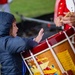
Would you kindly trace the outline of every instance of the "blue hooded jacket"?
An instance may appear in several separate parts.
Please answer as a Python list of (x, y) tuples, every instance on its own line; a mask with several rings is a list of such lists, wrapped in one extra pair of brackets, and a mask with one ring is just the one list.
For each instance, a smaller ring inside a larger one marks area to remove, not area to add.
[(1, 75), (22, 75), (22, 59), (20, 55), (20, 51), (21, 52), (25, 50), (29, 50), (28, 49), (32, 48), (38, 44), (31, 39), (29, 38), (24, 38), (16, 36), (16, 37), (9, 36), (9, 34), (10, 28), (15, 18), (14, 17), (12, 14), (4, 12), (0, 12), (0, 62), (2, 67), (1, 68)]

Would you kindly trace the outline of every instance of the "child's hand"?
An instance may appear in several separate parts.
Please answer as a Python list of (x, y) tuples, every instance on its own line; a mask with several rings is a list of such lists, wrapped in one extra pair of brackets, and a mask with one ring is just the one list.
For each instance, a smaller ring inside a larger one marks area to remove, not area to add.
[(41, 28), (38, 34), (38, 36), (33, 40), (36, 41), (38, 43), (41, 41), (44, 34), (44, 30), (45, 29)]

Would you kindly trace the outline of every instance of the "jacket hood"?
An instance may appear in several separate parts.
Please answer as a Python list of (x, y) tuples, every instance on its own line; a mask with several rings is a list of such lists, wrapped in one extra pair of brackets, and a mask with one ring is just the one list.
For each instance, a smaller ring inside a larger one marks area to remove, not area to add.
[(5, 36), (9, 35), (9, 32), (13, 22), (15, 19), (15, 18), (12, 14), (5, 12), (0, 12), (0, 36)]

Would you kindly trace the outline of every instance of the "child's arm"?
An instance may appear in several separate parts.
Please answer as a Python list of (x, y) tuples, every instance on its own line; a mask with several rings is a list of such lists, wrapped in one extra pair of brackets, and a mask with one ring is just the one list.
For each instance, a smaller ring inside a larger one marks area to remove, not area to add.
[(45, 29), (41, 28), (36, 38), (34, 38), (34, 42), (35, 41), (38, 43), (41, 41), (44, 34), (44, 30)]

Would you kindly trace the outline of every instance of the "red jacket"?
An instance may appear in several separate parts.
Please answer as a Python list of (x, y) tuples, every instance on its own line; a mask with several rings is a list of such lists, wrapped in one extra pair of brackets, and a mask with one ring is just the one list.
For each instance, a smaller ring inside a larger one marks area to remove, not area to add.
[(6, 4), (8, 0), (0, 0), (0, 4)]
[[(57, 16), (63, 15), (64, 17), (65, 15), (65, 13), (69, 12), (69, 11), (66, 5), (66, 1), (64, 0), (60, 0), (59, 4), (58, 5), (58, 10), (57, 8), (58, 12), (57, 10)], [(65, 26), (64, 24), (64, 29), (68, 29), (70, 27), (67, 23)]]

